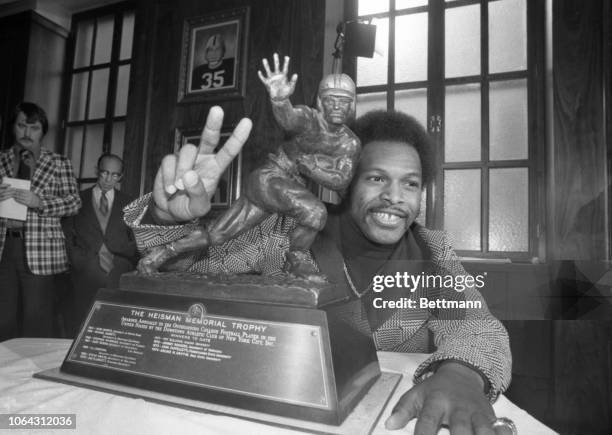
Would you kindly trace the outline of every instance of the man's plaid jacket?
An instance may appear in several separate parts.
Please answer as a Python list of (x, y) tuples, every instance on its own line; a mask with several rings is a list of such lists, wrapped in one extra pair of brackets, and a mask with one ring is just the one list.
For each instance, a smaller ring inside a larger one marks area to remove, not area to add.
[[(68, 270), (68, 261), (66, 249), (65, 237), (60, 224), (60, 217), (75, 215), (81, 206), (81, 202), (70, 159), (42, 148), (31, 182), (30, 191), (39, 196), (42, 204), (39, 209), (28, 209), (25, 225), (25, 239), (27, 264), (34, 275), (52, 275)], [(0, 177), (14, 177), (15, 155), (12, 148), (0, 153)], [(3, 251), (6, 237), (7, 219), (0, 217), (0, 257)]]

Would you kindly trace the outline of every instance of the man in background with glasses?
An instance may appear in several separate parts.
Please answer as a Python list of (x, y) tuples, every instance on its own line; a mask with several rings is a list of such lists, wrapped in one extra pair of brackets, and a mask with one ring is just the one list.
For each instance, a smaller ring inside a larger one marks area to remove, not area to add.
[(74, 299), (77, 325), (83, 319), (99, 288), (117, 288), (120, 275), (134, 269), (136, 258), (136, 245), (131, 230), (124, 224), (122, 210), (132, 199), (117, 189), (123, 175), (123, 161), (115, 154), (103, 154), (97, 161), (97, 181), (94, 186), (80, 192), (83, 206), (78, 214), (64, 223), (70, 261), (72, 279), (74, 286)]

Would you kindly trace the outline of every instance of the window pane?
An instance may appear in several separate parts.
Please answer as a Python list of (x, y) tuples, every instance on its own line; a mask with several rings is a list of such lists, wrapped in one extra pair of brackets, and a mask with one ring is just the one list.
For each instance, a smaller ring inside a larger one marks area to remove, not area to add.
[(469, 169), (467, 170), (444, 170), (444, 229), (448, 231), (455, 249), (470, 250), (481, 250), (481, 213), (481, 169)]
[(449, 162), (468, 161), (481, 161), (481, 93), (479, 84), (468, 84), (466, 85), (447, 86), (445, 100), (445, 124), (444, 128), (445, 146), (445, 161)]
[(110, 62), (112, 45), (114, 22), (114, 18), (112, 15), (98, 18), (97, 23), (97, 31), (95, 44), (94, 63), (95, 64)]
[(103, 125), (88, 125), (86, 128), (86, 137), (84, 147), (84, 157), (83, 170), (81, 174), (81, 178), (96, 178), (96, 164), (99, 157), (102, 153), (103, 147)]
[(385, 19), (375, 20), (375, 25), (377, 26), (376, 35), (376, 49), (373, 58), (369, 58), (357, 57), (357, 85), (360, 86), (387, 84), (388, 48), (388, 25), (389, 21), (386, 17)]
[(395, 109), (406, 113), (414, 117), (426, 128), (427, 124), (427, 89), (423, 88), (419, 89), (415, 89), (398, 91), (395, 94)]
[(523, 168), (490, 169), (490, 194), (489, 251), (528, 251), (528, 218), (529, 214), (528, 197), (528, 168)]
[(425, 188), (423, 191), (420, 207), (420, 210), (419, 214), (415, 220), (418, 223), (423, 226), (426, 226), (426, 207), (427, 191)]
[(122, 116), (126, 115), (127, 111), (127, 101), (128, 97), (129, 85), (130, 65), (124, 65), (119, 67), (118, 72), (117, 88), (115, 108), (114, 112), (115, 116)]
[(395, 9), (398, 10), (414, 7), (425, 6), (428, 4), (428, 0), (396, 0), (395, 5)]
[(77, 178), (80, 177), (80, 163), (82, 150), (83, 132), (83, 127), (68, 127), (66, 133), (66, 143), (65, 147), (66, 153), (72, 164), (75, 175)]
[(72, 77), (71, 95), (69, 115), (69, 121), (77, 121), (85, 119), (85, 114), (87, 98), (87, 91), (89, 72), (83, 72), (85, 73), (74, 74)]
[(111, 148), (110, 152), (117, 155), (122, 158), (123, 156), (124, 145), (125, 127), (125, 122), (117, 122), (113, 124), (113, 130), (112, 137)]
[(358, 15), (364, 15), (385, 12), (389, 10), (389, 0), (358, 0)]
[(92, 72), (92, 83), (90, 97), (89, 112), (88, 119), (93, 119), (105, 117), (107, 99), (109, 76), (109, 69), (107, 68), (100, 70), (96, 70)]
[(489, 3), (489, 69), (491, 73), (519, 70), (523, 70), (527, 68), (527, 58), (526, 54), (527, 50), (526, 0), (500, 0)]
[(75, 68), (77, 68), (90, 65), (93, 31), (93, 21), (85, 21), (78, 24), (77, 29), (77, 35), (75, 47), (74, 61), (73, 64)]
[(122, 30), (120, 51), (120, 55), (119, 59), (122, 60), (131, 58), (132, 54), (133, 39), (134, 25), (135, 16), (134, 12), (129, 12), (124, 15), (123, 20)]
[(384, 93), (379, 93), (363, 94), (357, 95), (356, 116), (358, 117), (371, 110), (378, 109), (387, 109), (387, 94), (383, 92)]
[(396, 59), (395, 70), (395, 82), (401, 82), (427, 80), (427, 66), (428, 60), (427, 56), (428, 38), (428, 13), (420, 13), (397, 17), (395, 34), (396, 38), (395, 45), (395, 55)]
[(490, 83), (490, 160), (528, 159), (528, 117), (527, 84), (526, 79), (515, 80)]
[(480, 5), (474, 5), (452, 8), (446, 10), (445, 23), (445, 76), (448, 77), (475, 75), (480, 73)]

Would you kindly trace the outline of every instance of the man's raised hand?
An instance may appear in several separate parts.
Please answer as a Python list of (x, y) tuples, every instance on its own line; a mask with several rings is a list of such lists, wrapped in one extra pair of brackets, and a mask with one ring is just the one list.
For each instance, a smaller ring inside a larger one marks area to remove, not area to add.
[(219, 142), (224, 113), (220, 107), (214, 106), (209, 111), (205, 126), (201, 135), (199, 146), (188, 144), (182, 146), (178, 153), (165, 156), (156, 175), (153, 192), (154, 206), (152, 211), (157, 221), (161, 223), (175, 223), (188, 221), (206, 215), (211, 208), (210, 199), (216, 190), (220, 178), (233, 159), (239, 154), (251, 131), (252, 123), (248, 118), (243, 118), (238, 124), (225, 144), (214, 154), (214, 150)]

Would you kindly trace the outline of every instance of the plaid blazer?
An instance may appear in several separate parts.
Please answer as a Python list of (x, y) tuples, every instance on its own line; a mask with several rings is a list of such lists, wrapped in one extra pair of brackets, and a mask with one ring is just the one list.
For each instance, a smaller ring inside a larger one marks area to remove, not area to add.
[[(31, 181), (31, 191), (40, 197), (42, 204), (40, 210), (28, 209), (25, 225), (25, 239), (27, 264), (34, 275), (52, 275), (68, 270), (68, 262), (66, 248), (65, 237), (60, 224), (60, 217), (75, 215), (81, 206), (81, 202), (71, 164), (69, 159), (56, 153), (42, 149)], [(0, 153), (0, 177), (13, 177), (14, 158), (14, 152), (10, 149)], [(7, 219), (0, 218), (0, 256), (3, 250), (6, 236)]]
[[(404, 352), (428, 352), (426, 343), (430, 332), (437, 350), (416, 370), (414, 382), (421, 382), (433, 373), (441, 361), (452, 360), (476, 368), (488, 381), (488, 396), (493, 402), (510, 384), (512, 360), (507, 332), (501, 323), (491, 315), (483, 298), (477, 290), (470, 286), (460, 293), (452, 289), (439, 289), (434, 297), (456, 300), (481, 301), (482, 308), (462, 309), (457, 312), (426, 310), (397, 309), (372, 332), (362, 309), (347, 314), (363, 333), (372, 333), (376, 347), (380, 350)], [(179, 257), (169, 268), (208, 273), (257, 273), (273, 275), (281, 274), (286, 252), (289, 247), (289, 235), (295, 225), (295, 221), (287, 216), (272, 215), (264, 222), (221, 245), (209, 247), (206, 251)], [(140, 223), (147, 210), (150, 199), (150, 194), (136, 200), (124, 209), (126, 223), (133, 229), (139, 250), (144, 253), (148, 248), (175, 240), (187, 234), (194, 228), (193, 224), (173, 226), (159, 226)], [(415, 223), (412, 228), (415, 239), (425, 248), (430, 266), (426, 272), (431, 275), (456, 276), (467, 274), (447, 240), (445, 232), (429, 230)], [(333, 237), (339, 233), (339, 216), (330, 213), (325, 229), (319, 235), (312, 247), (313, 255), (312, 262), (327, 275), (330, 282), (345, 287), (347, 294), (351, 294), (342, 267), (342, 257)], [(417, 299), (426, 293), (420, 288), (415, 295)], [(428, 297), (432, 298), (432, 289), (427, 289)]]

